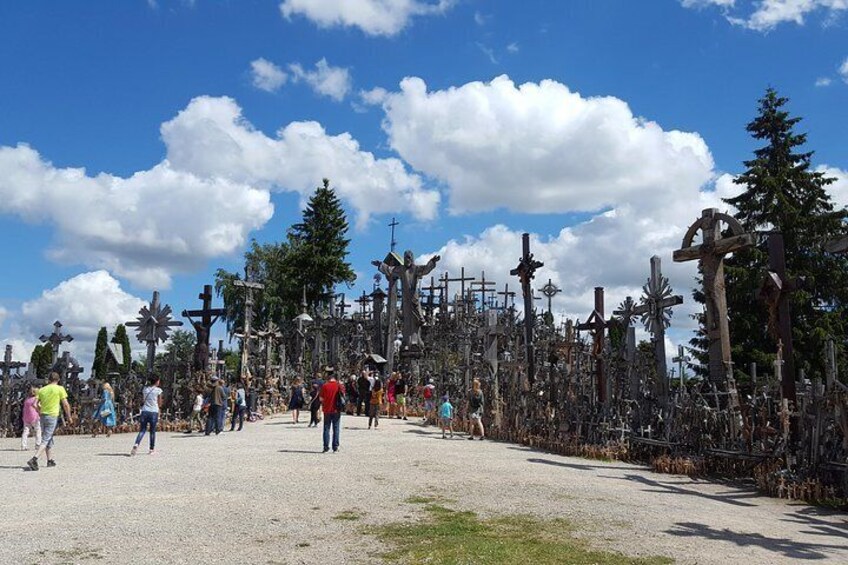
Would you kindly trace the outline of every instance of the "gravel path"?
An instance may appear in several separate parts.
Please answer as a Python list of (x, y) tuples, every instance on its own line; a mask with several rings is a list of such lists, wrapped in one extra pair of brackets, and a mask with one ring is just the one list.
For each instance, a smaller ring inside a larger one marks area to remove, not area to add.
[[(450, 499), (450, 506), (490, 515), (502, 513), (530, 513), (544, 518), (565, 517), (594, 545), (634, 555), (668, 555), (683, 563), (794, 563), (808, 561), (848, 563), (848, 516), (763, 497), (747, 489), (653, 473), (639, 466), (562, 457), (502, 443), (441, 439), (434, 428), (422, 428), (418, 422), (382, 421), (379, 431), (368, 431), (365, 418), (343, 417), (341, 452), (321, 454), (320, 431), (292, 425), (286, 416), (247, 425), (243, 432), (211, 437), (160, 432), (157, 456), (127, 457), (133, 436), (119, 435), (111, 438), (57, 437), (56, 468), (27, 473), (21, 470), (26, 458), (15, 439), (0, 439), (0, 490), (4, 499), (0, 519), (0, 563), (225, 563), (373, 563), (381, 545), (361, 532), (364, 525), (417, 519), (421, 508), (404, 501), (414, 495), (437, 495)], [(362, 519), (349, 521), (333, 519), (342, 511), (358, 512)]]

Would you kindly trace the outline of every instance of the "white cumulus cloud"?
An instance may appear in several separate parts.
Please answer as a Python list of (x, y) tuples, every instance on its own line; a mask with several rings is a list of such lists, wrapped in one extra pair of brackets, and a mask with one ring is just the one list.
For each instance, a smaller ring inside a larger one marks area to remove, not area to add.
[(848, 85), (848, 56), (840, 66), (838, 71), (843, 81)]
[(665, 193), (697, 190), (712, 177), (713, 159), (703, 139), (696, 133), (664, 130), (654, 122), (634, 116), (626, 102), (613, 97), (586, 98), (553, 80), (516, 85), (505, 75), (488, 82), (473, 82), (443, 90), (429, 91), (422, 78), (404, 78), (398, 92), (386, 93), (381, 101), (385, 114), (384, 127), (392, 147), (411, 166), (447, 184), (452, 212), (475, 212), (504, 208), (516, 212), (547, 213), (600, 210), (623, 201), (642, 201), (653, 206), (661, 205)]
[(316, 63), (314, 70), (306, 70), (298, 62), (288, 65), (294, 82), (305, 81), (317, 94), (329, 97), (336, 101), (342, 101), (352, 89), (352, 81), (349, 69), (341, 67), (330, 66), (326, 60), (323, 58)]
[(293, 122), (279, 130), (274, 139), (253, 128), (243, 117), (239, 106), (230, 98), (199, 97), (160, 129), (166, 145), (168, 161), (181, 170), (205, 177), (223, 177), (233, 181), (272, 189), (298, 192), (305, 197), (312, 193), (322, 177), (330, 178), (337, 192), (356, 212), (359, 225), (364, 227), (371, 215), (392, 212), (407, 212), (421, 220), (431, 220), (437, 215), (440, 193), (423, 187), (422, 177), (408, 172), (403, 162), (395, 158), (378, 159), (371, 153), (362, 151), (357, 141), (349, 134), (329, 135), (318, 122)]
[(288, 75), (274, 63), (263, 58), (259, 58), (251, 62), (251, 72), (252, 82), (255, 87), (266, 92), (276, 92), (280, 87), (284, 85), (288, 78)]
[(294, 16), (303, 16), (322, 28), (337, 27), (357, 27), (368, 36), (392, 36), (397, 34), (409, 25), (414, 17), (443, 14), (454, 4), (456, 0), (440, 0), (436, 1), (422, 0), (284, 0), (280, 5), (281, 14), (289, 20)]
[(813, 13), (824, 13), (826, 23), (831, 21), (848, 9), (848, 0), (759, 0), (755, 2), (737, 2), (733, 0), (680, 0), (683, 6), (689, 8), (701, 8), (712, 5), (722, 8), (729, 22), (757, 31), (767, 32), (784, 23), (794, 23), (798, 25), (803, 25), (807, 16)]

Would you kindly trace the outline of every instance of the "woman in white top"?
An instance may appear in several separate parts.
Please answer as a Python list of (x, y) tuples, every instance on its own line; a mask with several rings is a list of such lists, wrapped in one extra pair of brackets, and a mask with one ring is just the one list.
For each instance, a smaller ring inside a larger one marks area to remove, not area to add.
[(142, 440), (145, 434), (149, 429), (150, 434), (149, 439), (150, 455), (154, 455), (156, 430), (160, 411), (162, 390), (159, 386), (159, 379), (156, 375), (151, 375), (148, 386), (145, 387), (142, 392), (143, 398), (143, 404), (141, 413), (140, 428), (130, 455), (135, 455)]

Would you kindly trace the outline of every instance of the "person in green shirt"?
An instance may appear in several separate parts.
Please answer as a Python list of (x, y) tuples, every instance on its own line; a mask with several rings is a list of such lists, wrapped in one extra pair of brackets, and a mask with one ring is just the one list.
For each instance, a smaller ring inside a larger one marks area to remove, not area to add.
[(52, 457), (53, 437), (60, 413), (60, 409), (64, 411), (65, 420), (68, 425), (72, 425), (72, 417), (66, 389), (58, 384), (61, 376), (56, 372), (51, 372), (49, 378), (49, 384), (39, 389), (37, 396), (39, 405), (42, 434), (42, 441), (35, 456), (27, 462), (28, 467), (34, 471), (40, 470), (38, 461), (42, 454), (46, 454), (48, 467), (56, 467), (56, 462)]

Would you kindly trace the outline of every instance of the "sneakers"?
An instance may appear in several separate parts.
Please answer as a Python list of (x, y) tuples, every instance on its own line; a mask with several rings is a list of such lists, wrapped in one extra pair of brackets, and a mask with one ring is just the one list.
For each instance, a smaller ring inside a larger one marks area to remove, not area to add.
[(148, 455), (153, 456), (157, 455), (156, 454), (155, 450), (150, 450), (148, 454)]
[(478, 439), (481, 441), (485, 440), (484, 439), (484, 437), (482, 436)]
[(469, 436), (468, 439), (469, 440), (473, 441), (474, 439), (474, 437), (473, 436)]
[(56, 467), (56, 463), (55, 460), (51, 460), (53, 459), (47, 461), (47, 467)]
[(325, 453), (329, 451), (329, 447), (324, 447), (322, 452)]
[(131, 450), (130, 455), (131, 456), (135, 456), (137, 452), (138, 448), (138, 445), (134, 445)]
[(39, 466), (38, 461), (36, 457), (34, 457), (27, 461), (27, 465), (31, 471), (37, 471), (39, 470)]

